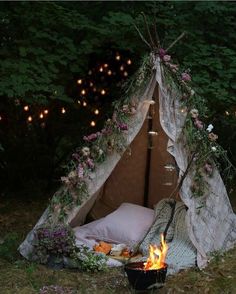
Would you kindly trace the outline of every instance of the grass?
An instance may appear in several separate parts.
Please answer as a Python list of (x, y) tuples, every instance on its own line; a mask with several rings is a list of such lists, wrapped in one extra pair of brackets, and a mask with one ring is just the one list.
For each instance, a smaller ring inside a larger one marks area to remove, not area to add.
[[(29, 262), (21, 257), (16, 250), (18, 246), (24, 238), (26, 233), (31, 229), (42, 213), (45, 207), (46, 199), (37, 199), (33, 201), (21, 201), (14, 199), (5, 199), (0, 205), (0, 294), (31, 294), (39, 293), (39, 289), (46, 285), (59, 285), (65, 287), (71, 287), (76, 290), (76, 293), (96, 293), (100, 294), (117, 293), (135, 293), (129, 287), (127, 280), (121, 268), (110, 269), (106, 272), (92, 273), (84, 273), (65, 269), (56, 271), (35, 263)], [(225, 254), (221, 255), (216, 255), (207, 268), (201, 271), (197, 269), (185, 270), (173, 277), (168, 277), (164, 288), (151, 292), (154, 293), (166, 294), (177, 293), (209, 293), (230, 294), (236, 293), (236, 247)]]

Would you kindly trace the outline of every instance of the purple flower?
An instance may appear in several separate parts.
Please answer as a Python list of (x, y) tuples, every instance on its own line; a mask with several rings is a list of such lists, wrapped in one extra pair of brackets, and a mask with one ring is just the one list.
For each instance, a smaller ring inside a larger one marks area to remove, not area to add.
[(86, 162), (89, 168), (92, 169), (95, 167), (93, 160), (90, 158), (88, 158)]
[(166, 54), (166, 50), (162, 48), (160, 48), (159, 51), (159, 55), (162, 60)]
[(118, 128), (123, 131), (127, 131), (128, 129), (128, 125), (124, 123), (118, 123)]
[(94, 141), (102, 134), (99, 132), (95, 133), (93, 133), (87, 136), (85, 136), (83, 137), (84, 141), (90, 142), (93, 141)]
[(78, 153), (73, 153), (72, 155), (72, 159), (73, 158), (78, 161), (80, 160), (80, 157)]
[(78, 175), (78, 176), (80, 179), (84, 177), (84, 169), (82, 165), (80, 164), (79, 164), (77, 169)]
[(187, 82), (191, 81), (191, 77), (187, 72), (183, 72), (181, 76), (182, 81), (186, 81)]
[(194, 121), (194, 125), (199, 129), (203, 129), (204, 126), (202, 121), (200, 121), (197, 117)]

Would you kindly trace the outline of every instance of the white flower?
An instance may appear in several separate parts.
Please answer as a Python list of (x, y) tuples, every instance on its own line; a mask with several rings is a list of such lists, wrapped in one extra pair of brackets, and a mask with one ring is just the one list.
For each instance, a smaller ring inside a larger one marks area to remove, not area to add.
[(90, 151), (89, 147), (83, 147), (82, 150), (82, 154), (85, 156), (89, 156), (90, 155)]
[(190, 95), (193, 96), (195, 93), (195, 91), (191, 89)]
[(211, 132), (213, 130), (214, 126), (211, 124), (209, 124), (206, 130), (209, 132)]
[(192, 117), (193, 118), (197, 118), (199, 115), (199, 113), (197, 109), (191, 109), (190, 113)]
[(102, 149), (99, 149), (99, 152), (98, 152), (100, 156), (104, 154), (102, 153), (104, 153)]
[(212, 148), (211, 146), (212, 151), (215, 152), (217, 151), (217, 148), (213, 146)]

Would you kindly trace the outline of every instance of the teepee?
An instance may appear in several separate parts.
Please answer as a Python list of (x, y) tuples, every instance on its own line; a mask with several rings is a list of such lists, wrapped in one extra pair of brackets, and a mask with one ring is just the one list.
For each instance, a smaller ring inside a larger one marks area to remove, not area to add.
[[(214, 140), (209, 139), (210, 132), (200, 119), (202, 114), (197, 111), (194, 101), (195, 94), (190, 85), (190, 75), (186, 73), (179, 73), (177, 66), (171, 62), (170, 56), (162, 49), (148, 58), (148, 62), (139, 71), (134, 83), (135, 89), (130, 98), (122, 101), (116, 108), (112, 119), (107, 121), (103, 131), (85, 137), (85, 147), (74, 155), (76, 164), (74, 168), (68, 176), (63, 179), (63, 184), (53, 197), (51, 203), (19, 248), (21, 254), (27, 258), (33, 258), (34, 254), (33, 242), (35, 237), (34, 233), (35, 229), (46, 223), (64, 222), (72, 227), (80, 226), (90, 219), (98, 219), (107, 215), (125, 202), (151, 207), (162, 199), (177, 195), (187, 207), (186, 224), (189, 237), (197, 252), (197, 263), (199, 267), (205, 267), (209, 258), (209, 254), (217, 250), (226, 250), (234, 246), (236, 239), (236, 216), (231, 208), (226, 189), (219, 172), (214, 162), (214, 154), (220, 148)], [(195, 147), (189, 143), (186, 133), (186, 124), (191, 124), (194, 134), (201, 136), (200, 144), (196, 143)], [(209, 140), (206, 144), (209, 155), (203, 167), (196, 166), (201, 155), (202, 140)], [(201, 182), (199, 188), (196, 176), (196, 169), (201, 175)], [(201, 195), (196, 194), (202, 188)], [(177, 191), (175, 187), (181, 182)], [(207, 165), (208, 171), (203, 168)]]

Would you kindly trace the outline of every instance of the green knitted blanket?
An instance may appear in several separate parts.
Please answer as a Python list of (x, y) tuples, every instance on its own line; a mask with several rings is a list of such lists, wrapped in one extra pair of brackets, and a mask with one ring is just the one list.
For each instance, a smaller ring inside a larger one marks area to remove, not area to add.
[[(196, 258), (197, 254), (196, 250), (191, 241), (188, 235), (187, 227), (185, 219), (186, 215), (186, 206), (181, 202), (177, 202), (175, 207), (174, 216), (169, 228), (167, 232), (166, 239), (169, 248), (167, 255), (166, 262), (168, 265), (168, 274), (173, 274), (177, 272), (182, 269), (192, 267), (196, 265)], [(167, 200), (163, 199), (154, 207), (155, 213), (155, 220), (149, 232), (141, 244), (140, 249), (145, 257), (147, 257), (150, 244), (160, 245), (160, 237), (161, 233), (163, 233), (170, 218), (172, 209)]]

